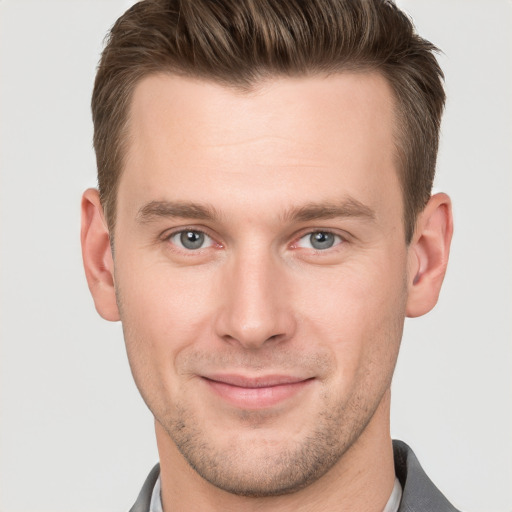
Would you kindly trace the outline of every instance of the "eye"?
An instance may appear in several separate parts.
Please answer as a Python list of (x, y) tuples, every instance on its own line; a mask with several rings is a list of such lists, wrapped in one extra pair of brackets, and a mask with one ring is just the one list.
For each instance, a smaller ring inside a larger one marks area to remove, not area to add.
[(339, 236), (327, 231), (315, 231), (304, 236), (300, 238), (297, 243), (297, 247), (299, 247), (317, 250), (324, 250), (329, 249), (338, 244), (342, 242), (342, 238)]
[(200, 231), (194, 230), (185, 230), (176, 232), (170, 236), (169, 240), (175, 245), (179, 247), (183, 248), (187, 250), (196, 250), (201, 249), (212, 246), (214, 242), (209, 236), (204, 233)]

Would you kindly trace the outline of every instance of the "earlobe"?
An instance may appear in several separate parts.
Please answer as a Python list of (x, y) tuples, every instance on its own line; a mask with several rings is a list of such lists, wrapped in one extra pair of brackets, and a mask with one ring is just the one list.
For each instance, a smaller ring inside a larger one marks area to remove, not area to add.
[(445, 194), (441, 193), (432, 196), (424, 209), (419, 215), (414, 236), (409, 248), (408, 297), (406, 311), (407, 317), (416, 317), (425, 314), (431, 310), (437, 302), (447, 266), (453, 229), (453, 223), (450, 198)]
[(98, 313), (107, 320), (116, 321), (120, 318), (115, 296), (113, 262), (109, 234), (103, 214), (103, 210), (99, 198), (97, 189), (87, 189), (82, 196), (81, 212), (82, 216), (81, 225), (81, 236), (82, 254), (85, 272), (90, 291), (93, 297)]

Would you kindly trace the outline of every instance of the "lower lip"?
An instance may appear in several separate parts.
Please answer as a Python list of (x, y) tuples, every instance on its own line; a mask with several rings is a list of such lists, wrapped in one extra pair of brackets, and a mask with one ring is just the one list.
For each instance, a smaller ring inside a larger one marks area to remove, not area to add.
[(235, 407), (246, 409), (262, 409), (271, 407), (279, 404), (295, 396), (311, 384), (313, 379), (309, 379), (302, 381), (271, 386), (252, 388), (236, 386), (204, 378), (203, 379), (214, 392), (223, 399)]

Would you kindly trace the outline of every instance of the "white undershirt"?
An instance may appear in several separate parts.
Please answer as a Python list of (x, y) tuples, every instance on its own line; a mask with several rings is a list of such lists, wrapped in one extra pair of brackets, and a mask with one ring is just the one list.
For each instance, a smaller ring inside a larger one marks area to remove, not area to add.
[(163, 511), (160, 492), (161, 488), (160, 480), (160, 476), (159, 476), (153, 489), (152, 495), (151, 499), (149, 512), (163, 512)]
[[(397, 478), (395, 476), (395, 481), (393, 489), (390, 497), (386, 505), (383, 510), (383, 512), (397, 512), (401, 499), (402, 493), (402, 489), (400, 484)], [(160, 492), (161, 488), (160, 479), (160, 475), (153, 489), (149, 512), (163, 512)]]
[(397, 512), (399, 507), (402, 495), (402, 488), (398, 478), (395, 477), (395, 481), (393, 489), (390, 497), (385, 507), (384, 508), (383, 512)]

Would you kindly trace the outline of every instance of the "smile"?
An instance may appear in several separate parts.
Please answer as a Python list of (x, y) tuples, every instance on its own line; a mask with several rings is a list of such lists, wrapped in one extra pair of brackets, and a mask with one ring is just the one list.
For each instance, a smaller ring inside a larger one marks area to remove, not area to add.
[(272, 407), (295, 396), (306, 388), (313, 382), (314, 378), (299, 378), (290, 376), (276, 375), (253, 378), (249, 378), (237, 375), (221, 375), (217, 376), (202, 377), (203, 380), (212, 391), (226, 402), (238, 408), (257, 410)]

